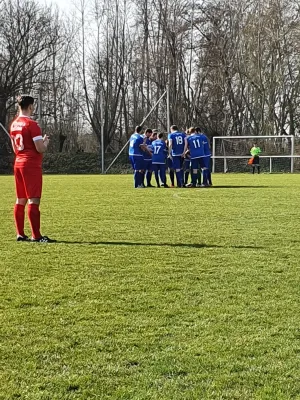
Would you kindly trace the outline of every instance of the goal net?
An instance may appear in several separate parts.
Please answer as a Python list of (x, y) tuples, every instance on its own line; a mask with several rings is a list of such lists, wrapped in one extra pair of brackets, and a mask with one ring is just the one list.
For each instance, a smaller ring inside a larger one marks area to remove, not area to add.
[(250, 151), (254, 144), (261, 148), (260, 163), (262, 172), (294, 172), (295, 167), (300, 163), (300, 157), (295, 156), (295, 137), (290, 135), (284, 136), (221, 136), (213, 138), (212, 155), (213, 163), (212, 168), (213, 172), (249, 172), (248, 160), (251, 158)]

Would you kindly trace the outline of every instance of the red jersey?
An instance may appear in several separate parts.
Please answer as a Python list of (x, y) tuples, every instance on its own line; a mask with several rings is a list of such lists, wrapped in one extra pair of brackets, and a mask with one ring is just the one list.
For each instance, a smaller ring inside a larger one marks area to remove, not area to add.
[(26, 166), (33, 167), (41, 167), (43, 155), (37, 151), (34, 142), (42, 139), (42, 133), (40, 128), (37, 122), (26, 116), (20, 115), (13, 121), (10, 130), (10, 134), (14, 144), (16, 154), (15, 167), (22, 167)]

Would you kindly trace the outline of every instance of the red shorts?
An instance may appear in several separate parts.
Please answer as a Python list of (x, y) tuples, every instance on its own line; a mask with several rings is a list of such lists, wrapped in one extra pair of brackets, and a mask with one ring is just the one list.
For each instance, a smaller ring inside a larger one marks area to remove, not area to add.
[(37, 167), (36, 168), (32, 167), (15, 167), (14, 170), (15, 181), (16, 191), (17, 198), (24, 198), (28, 199), (35, 198), (41, 198), (42, 190), (42, 169)]

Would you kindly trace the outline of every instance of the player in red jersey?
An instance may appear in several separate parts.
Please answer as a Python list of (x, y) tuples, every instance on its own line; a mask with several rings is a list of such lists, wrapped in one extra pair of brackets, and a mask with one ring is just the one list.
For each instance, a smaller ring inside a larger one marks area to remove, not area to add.
[(17, 198), (14, 210), (14, 215), (17, 233), (17, 241), (26, 241), (30, 239), (24, 233), (25, 207), (28, 200), (28, 218), (31, 226), (32, 236), (31, 241), (36, 242), (55, 242), (47, 236), (42, 236), (40, 232), (40, 214), (39, 207), (42, 191), (42, 162), (43, 154), (46, 150), (49, 143), (49, 138), (45, 135), (43, 138), (41, 130), (37, 122), (30, 118), (34, 110), (34, 97), (27, 95), (20, 95), (17, 100), (19, 108), (19, 116), (11, 123), (10, 133), (13, 149), (16, 155), (14, 167), (14, 172)]

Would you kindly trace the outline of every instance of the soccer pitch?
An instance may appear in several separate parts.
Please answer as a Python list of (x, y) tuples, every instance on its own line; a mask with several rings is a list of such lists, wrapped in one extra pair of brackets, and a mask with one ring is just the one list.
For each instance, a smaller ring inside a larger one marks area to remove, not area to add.
[(42, 233), (58, 240), (56, 244), (16, 243), (13, 220), (14, 186), (12, 176), (0, 176), (1, 243), (0, 262), (1, 283), (0, 304), (0, 399), (53, 400), (79, 399), (148, 400), (262, 399), (279, 400), (300, 399), (300, 314), (299, 309), (300, 267), (300, 175), (231, 175), (213, 175), (214, 187), (205, 189), (133, 189), (132, 176), (45, 176), (41, 209)]

